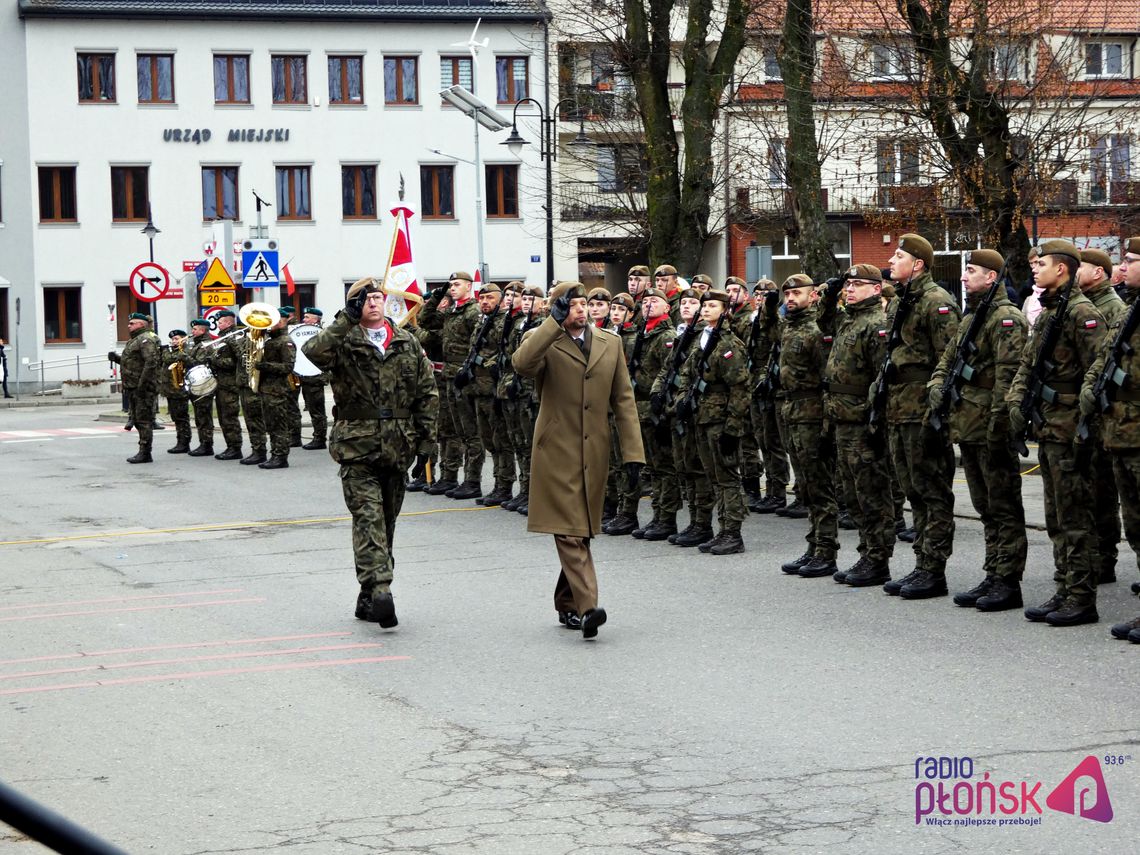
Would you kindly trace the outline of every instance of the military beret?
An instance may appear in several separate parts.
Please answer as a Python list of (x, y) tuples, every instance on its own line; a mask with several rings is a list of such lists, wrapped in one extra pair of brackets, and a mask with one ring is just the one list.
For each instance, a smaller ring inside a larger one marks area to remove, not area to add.
[(540, 299), (545, 296), (541, 288), (535, 285), (528, 286), (525, 286), (522, 290), (522, 294), (525, 296), (531, 296)]
[(644, 265), (634, 265), (629, 270), (627, 276), (649, 276), (650, 272), (648, 266)]
[(600, 300), (608, 302), (612, 301), (612, 296), (608, 290), (602, 287), (597, 287), (590, 290), (587, 296), (588, 300)]
[(302, 309), (302, 314), (309, 314), (314, 315), (318, 317), (323, 317), (323, 313), (320, 309), (313, 307), (306, 307)]
[(1122, 255), (1125, 253), (1130, 253), (1140, 255), (1140, 236), (1127, 238), (1124, 242), (1122, 248)]
[(1107, 253), (1100, 249), (1090, 248), (1081, 251), (1081, 262), (1088, 263), (1096, 267), (1100, 267), (1105, 272), (1106, 276), (1111, 276), (1113, 269), (1113, 263), (1110, 257)]
[(465, 280), (469, 282), (474, 282), (472, 275), (463, 271), (458, 271), (449, 274), (448, 279), (449, 281), (456, 280)]
[(705, 284), (711, 287), (713, 284), (711, 277), (705, 274), (697, 274), (691, 278), (691, 284), (695, 286), (697, 284)]
[(290, 317), (294, 312), (294, 308), (287, 306), (282, 306), (278, 308), (280, 316), (284, 318)]
[(558, 299), (565, 295), (569, 294), (570, 299), (581, 298), (586, 298), (586, 292), (585, 287), (582, 283), (575, 281), (564, 281), (559, 283), (553, 288), (548, 296), (553, 301)]
[(786, 279), (781, 287), (781, 292), (793, 289), (807, 287), (812, 287), (814, 283), (809, 275), (802, 273), (798, 273), (790, 276)]
[(643, 292), (643, 299), (649, 297), (656, 297), (667, 301), (668, 299), (665, 293), (661, 288), (651, 287)]
[(694, 288), (690, 288), (679, 291), (678, 299), (695, 299), (699, 300), (702, 299), (702, 293), (698, 290)]
[(142, 313), (137, 312), (133, 312), (128, 315), (128, 320), (136, 320), (150, 322), (151, 318), (150, 315)]
[(967, 264), (971, 264), (1001, 273), (1004, 269), (1005, 263), (1003, 256), (997, 251), (989, 249), (980, 249), (969, 252), (967, 259)]
[(739, 288), (747, 290), (747, 285), (745, 281), (739, 277), (733, 276), (729, 276), (725, 281), (725, 289), (729, 285), (737, 285)]
[(657, 267), (654, 273), (654, 277), (661, 276), (670, 276), (668, 275), (677, 276), (677, 269), (671, 265), (665, 264)]
[(489, 282), (481, 285), (480, 294), (502, 293), (502, 289), (495, 283)]
[(868, 280), (874, 282), (880, 282), (883, 280), (881, 269), (873, 265), (864, 263), (850, 267), (847, 272), (847, 277), (851, 279)]
[(219, 320), (225, 318), (232, 318), (237, 317), (233, 311), (226, 309), (223, 310), (218, 312), (214, 316), (214, 318)]
[(636, 307), (634, 300), (628, 293), (622, 292), (615, 295), (612, 299), (612, 304), (620, 305), (628, 310), (632, 310)]
[(715, 289), (711, 289), (703, 294), (703, 301), (719, 301), (727, 305), (731, 303), (730, 298), (726, 291)]
[(927, 271), (933, 267), (933, 248), (929, 241), (919, 235), (912, 233), (906, 233), (900, 239), (899, 248), (916, 258), (923, 260)]
[(202, 319), (195, 319), (190, 322), (190, 327), (203, 327), (208, 328), (210, 325), (209, 321)]
[(296, 309), (291, 305), (287, 305), (285, 306), (281, 306), (280, 308), (287, 311), (289, 315), (290, 314), (296, 314)]
[(522, 294), (524, 288), (524, 283), (519, 280), (513, 280), (505, 286), (504, 291), (511, 291)]
[(1041, 254), (1040, 250), (1038, 246), (1031, 246), (1026, 257), (1031, 260), (1032, 259), (1040, 256)]
[(362, 291), (366, 293), (383, 292), (382, 283), (373, 277), (364, 277), (354, 283), (349, 289), (346, 295), (346, 300), (354, 298)]
[(1075, 245), (1068, 241), (1061, 239), (1055, 239), (1046, 241), (1039, 246), (1039, 250), (1042, 256), (1051, 255), (1058, 255), (1068, 257), (1079, 263), (1081, 254)]
[(881, 295), (888, 299), (893, 299), (898, 295), (894, 284), (890, 282), (883, 282)]
[(173, 329), (168, 332), (168, 337), (172, 338), (176, 336), (180, 336), (184, 337), (188, 334), (185, 330), (179, 329)]
[(762, 278), (757, 281), (753, 287), (753, 291), (762, 291), (773, 290), (777, 287), (773, 280), (766, 278)]

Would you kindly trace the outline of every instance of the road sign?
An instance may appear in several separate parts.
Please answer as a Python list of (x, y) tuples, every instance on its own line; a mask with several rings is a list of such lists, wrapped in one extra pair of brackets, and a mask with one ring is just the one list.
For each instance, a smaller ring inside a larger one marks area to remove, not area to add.
[(232, 291), (235, 287), (233, 281), (220, 258), (214, 257), (210, 262), (207, 270), (199, 285), (199, 290), (227, 290)]
[(153, 302), (161, 298), (170, 287), (170, 275), (166, 269), (154, 262), (143, 262), (135, 267), (132, 271), (129, 278), (129, 286), (134, 295), (142, 302)]
[(209, 335), (213, 338), (218, 338), (219, 334), (217, 329), (218, 313), (224, 310), (224, 307), (219, 306), (203, 310), (202, 315), (203, 319), (209, 323)]
[(182, 265), (183, 273), (195, 271), (200, 264), (204, 263), (200, 261), (188, 260), (183, 260)]
[(202, 307), (211, 307), (232, 306), (236, 305), (235, 295), (235, 291), (219, 290), (200, 292), (200, 299)]
[(278, 252), (266, 249), (253, 249), (242, 252), (242, 282), (244, 288), (271, 287), (279, 287), (278, 260)]
[(169, 300), (170, 299), (183, 299), (185, 295), (181, 285), (173, 285), (163, 294), (161, 299)]

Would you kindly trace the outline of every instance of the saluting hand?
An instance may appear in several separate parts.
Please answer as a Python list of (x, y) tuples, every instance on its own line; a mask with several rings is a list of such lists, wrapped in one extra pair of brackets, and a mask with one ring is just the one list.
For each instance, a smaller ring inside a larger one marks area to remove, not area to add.
[(571, 291), (567, 291), (552, 303), (550, 309), (550, 316), (560, 325), (567, 319), (570, 309)]

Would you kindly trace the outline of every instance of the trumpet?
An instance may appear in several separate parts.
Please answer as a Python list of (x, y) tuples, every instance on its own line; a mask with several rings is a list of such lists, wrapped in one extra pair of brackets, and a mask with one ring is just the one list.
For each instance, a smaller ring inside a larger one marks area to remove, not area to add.
[(228, 341), (244, 335), (248, 334), (249, 330), (244, 328), (239, 328), (223, 335), (202, 345), (200, 347), (213, 349), (221, 346)]

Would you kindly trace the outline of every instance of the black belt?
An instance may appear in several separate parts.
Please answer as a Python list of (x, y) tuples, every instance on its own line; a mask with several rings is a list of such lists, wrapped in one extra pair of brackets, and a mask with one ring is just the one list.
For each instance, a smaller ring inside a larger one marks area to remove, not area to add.
[(1076, 395), (1080, 393), (1081, 382), (1071, 381), (1049, 381), (1046, 385), (1054, 391), (1059, 394)]
[(825, 389), (832, 393), (866, 397), (869, 389), (869, 383), (865, 386), (861, 386), (853, 384), (848, 384), (831, 382), (825, 384)]
[(332, 409), (333, 420), (346, 420), (350, 421), (363, 420), (373, 420), (406, 419), (411, 417), (410, 410), (405, 409), (373, 408), (347, 408), (340, 410), (335, 404)]
[(787, 402), (812, 399), (819, 399), (821, 396), (821, 390), (819, 388), (793, 391), (786, 391), (784, 394), (784, 400)]

